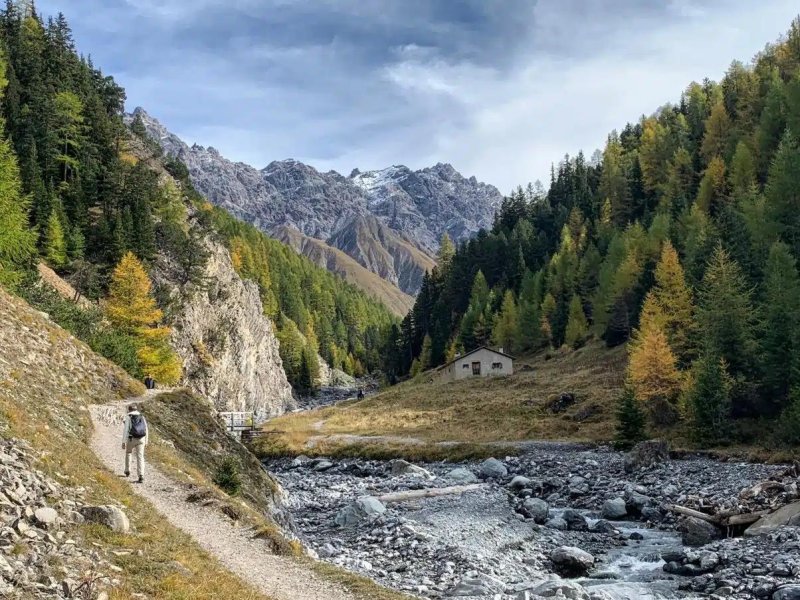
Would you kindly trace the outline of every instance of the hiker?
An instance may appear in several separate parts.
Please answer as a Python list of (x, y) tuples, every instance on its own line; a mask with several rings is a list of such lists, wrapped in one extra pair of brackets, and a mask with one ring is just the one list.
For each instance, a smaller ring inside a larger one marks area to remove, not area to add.
[(125, 477), (130, 477), (130, 460), (131, 454), (135, 452), (138, 477), (138, 483), (144, 483), (145, 467), (144, 451), (148, 441), (148, 426), (144, 417), (137, 409), (136, 405), (128, 405), (128, 413), (124, 420), (122, 447), (125, 452), (125, 468), (124, 473)]
[(359, 389), (357, 397), (358, 400), (363, 400), (365, 396), (364, 393), (363, 389)]
[(156, 388), (156, 384), (155, 380), (152, 375), (148, 375), (145, 379), (144, 382), (146, 389), (150, 390), (154, 390)]

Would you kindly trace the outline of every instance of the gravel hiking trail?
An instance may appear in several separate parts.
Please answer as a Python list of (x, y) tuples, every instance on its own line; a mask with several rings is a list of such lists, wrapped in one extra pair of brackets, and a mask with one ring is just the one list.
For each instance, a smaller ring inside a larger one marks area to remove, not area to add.
[[(151, 464), (147, 464), (146, 480), (143, 485), (131, 483), (134, 492), (146, 499), (174, 526), (189, 534), (201, 547), (215, 557), (234, 574), (270, 598), (277, 600), (357, 600), (354, 596), (337, 584), (325, 580), (292, 558), (272, 554), (265, 543), (252, 537), (252, 531), (244, 527), (238, 527), (215, 510), (186, 502), (183, 486), (167, 477)], [(91, 445), (94, 452), (113, 473), (122, 474), (124, 454), (121, 448), (121, 427), (127, 404), (134, 402), (145, 402), (156, 394), (149, 392), (145, 396), (109, 405), (91, 407), (91, 412), (94, 428)]]

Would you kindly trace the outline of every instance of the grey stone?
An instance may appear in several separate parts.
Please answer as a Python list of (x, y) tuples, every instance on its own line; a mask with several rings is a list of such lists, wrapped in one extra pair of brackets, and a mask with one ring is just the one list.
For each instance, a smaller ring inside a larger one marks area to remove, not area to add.
[(486, 574), (481, 573), (474, 577), (464, 577), (449, 593), (450, 596), (483, 596), (495, 594), (503, 592), (506, 587), (504, 583), (496, 578)]
[(615, 498), (607, 501), (603, 504), (601, 512), (602, 518), (610, 520), (618, 520), (624, 518), (627, 514), (626, 503), (624, 499), (620, 498)]
[(800, 584), (791, 584), (779, 588), (772, 596), (772, 600), (800, 600)]
[(103, 525), (118, 533), (128, 533), (130, 530), (130, 524), (127, 516), (119, 507), (107, 505), (101, 506), (85, 506), (80, 509), (80, 513), (87, 522)]
[(567, 522), (563, 518), (559, 517), (555, 517), (546, 521), (545, 526), (551, 529), (563, 531), (567, 530), (568, 526)]
[(683, 517), (680, 522), (678, 528), (682, 535), (682, 540), (685, 545), (690, 546), (703, 546), (717, 539), (721, 536), (721, 532), (715, 525), (694, 517)]
[(34, 511), (34, 518), (38, 524), (46, 528), (55, 525), (58, 519), (58, 514), (55, 509), (48, 507), (42, 507), (44, 508), (39, 508)]
[(590, 531), (595, 533), (612, 534), (617, 532), (617, 530), (612, 523), (604, 519), (601, 519), (594, 524), (590, 529)]
[(590, 600), (590, 596), (586, 589), (577, 583), (558, 578), (537, 583), (527, 591), (529, 595), (528, 598), (557, 598), (571, 600)]
[(624, 463), (624, 468), (626, 472), (633, 472), (637, 470), (670, 461), (669, 452), (669, 447), (666, 441), (660, 440), (649, 440), (638, 444), (625, 456)]
[(391, 461), (391, 474), (394, 476), (408, 476), (429, 479), (434, 479), (434, 476), (430, 472), (423, 468), (401, 459)]
[(587, 519), (577, 511), (572, 509), (568, 509), (563, 512), (562, 517), (567, 524), (569, 530), (578, 531), (588, 531), (589, 528)]
[(595, 559), (592, 555), (579, 548), (566, 546), (562, 546), (553, 550), (550, 554), (550, 559), (553, 563), (558, 571), (566, 575), (573, 576), (585, 575), (594, 565)]
[(454, 483), (463, 485), (475, 483), (479, 480), (478, 479), (473, 472), (466, 468), (462, 467), (459, 467), (452, 470), (445, 475), (445, 478)]
[(549, 514), (549, 507), (548, 503), (541, 499), (537, 498), (529, 498), (524, 501), (523, 506), (524, 511), (537, 523), (541, 524), (547, 521)]
[(333, 463), (327, 460), (321, 460), (314, 464), (313, 469), (318, 472), (323, 472), (331, 469), (334, 465)]
[(365, 496), (358, 499), (341, 510), (335, 517), (335, 523), (341, 527), (350, 527), (374, 520), (386, 511), (385, 507), (377, 498), (370, 496)]
[(485, 479), (500, 479), (506, 477), (508, 473), (506, 466), (500, 461), (494, 458), (488, 458), (479, 466), (479, 475)]
[(515, 476), (509, 484), (509, 488), (513, 490), (520, 490), (528, 486), (532, 482), (529, 478), (522, 476)]
[(764, 516), (746, 530), (744, 535), (751, 536), (762, 535), (771, 533), (782, 527), (791, 526), (800, 526), (800, 501), (787, 505), (769, 514)]

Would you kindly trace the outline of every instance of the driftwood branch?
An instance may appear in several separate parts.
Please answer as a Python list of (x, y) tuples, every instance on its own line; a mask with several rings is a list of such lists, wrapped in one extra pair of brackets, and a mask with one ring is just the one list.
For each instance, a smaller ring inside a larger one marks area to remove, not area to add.
[(673, 504), (667, 507), (672, 511), (679, 514), (696, 518), (716, 525), (720, 525), (720, 521), (719, 517), (710, 515), (693, 509)]
[(412, 490), (387, 494), (379, 497), (378, 500), (384, 504), (390, 504), (416, 500), (420, 499), (462, 494), (466, 492), (482, 488), (485, 484), (471, 484), (469, 485), (464, 485), (441, 488), (433, 488), (417, 490)]

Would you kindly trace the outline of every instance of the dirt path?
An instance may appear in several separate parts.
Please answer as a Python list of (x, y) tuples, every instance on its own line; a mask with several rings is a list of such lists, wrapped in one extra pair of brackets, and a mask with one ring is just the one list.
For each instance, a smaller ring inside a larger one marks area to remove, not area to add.
[[(131, 484), (134, 491), (146, 499), (172, 524), (192, 536), (197, 543), (240, 578), (274, 600), (357, 600), (354, 596), (336, 584), (324, 580), (295, 560), (271, 554), (265, 543), (252, 538), (248, 529), (235, 526), (215, 510), (187, 503), (180, 486), (148, 463), (145, 485)], [(121, 424), (127, 402), (110, 405), (92, 407), (92, 418), (95, 428), (92, 440), (93, 451), (112, 472), (122, 473), (124, 456), (121, 447)], [(135, 401), (145, 401), (154, 395), (150, 393)]]

